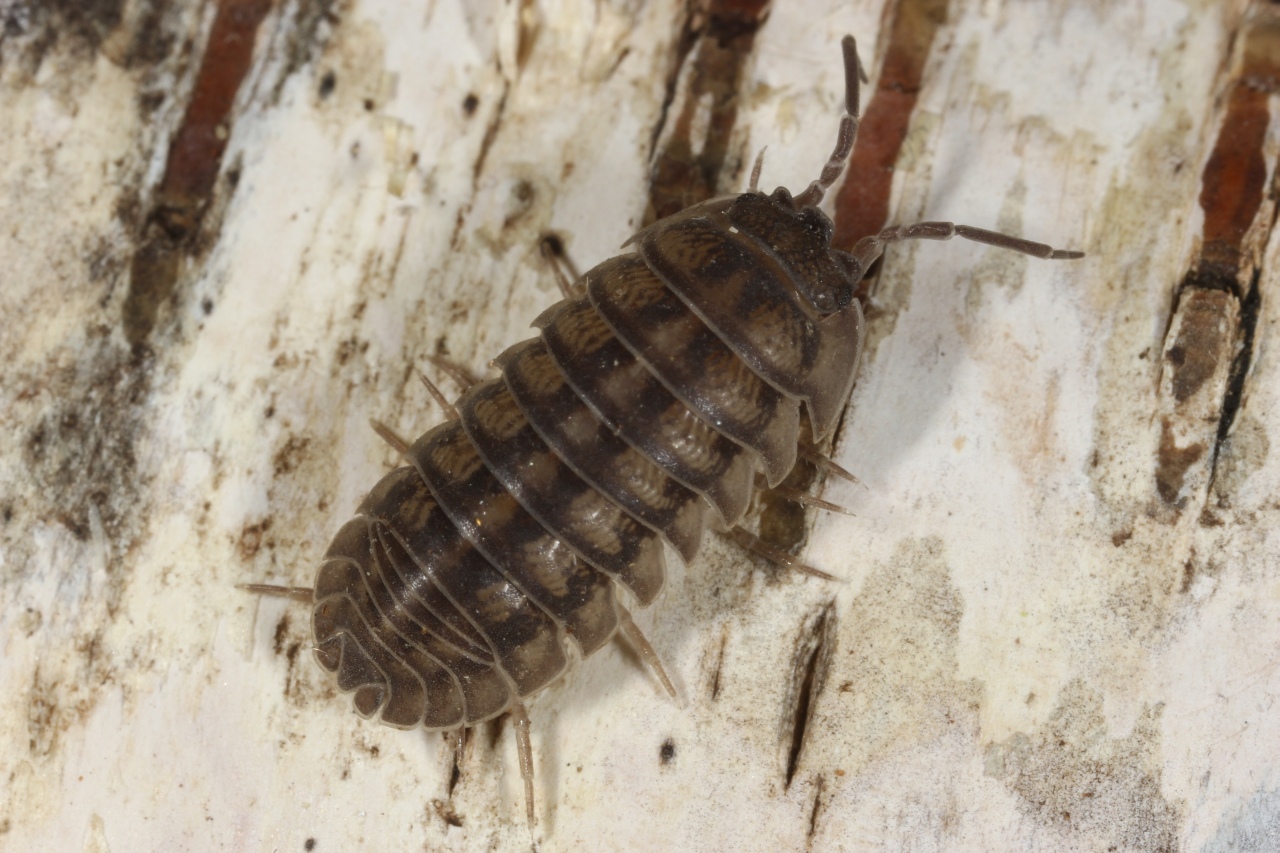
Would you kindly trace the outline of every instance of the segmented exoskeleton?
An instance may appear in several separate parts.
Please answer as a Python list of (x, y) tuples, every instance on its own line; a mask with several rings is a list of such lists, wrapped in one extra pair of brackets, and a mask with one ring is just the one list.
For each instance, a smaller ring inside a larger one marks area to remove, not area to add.
[(889, 228), (846, 252), (831, 247), (832, 223), (817, 206), (853, 148), (857, 125), (860, 68), (853, 39), (845, 37), (846, 109), (835, 150), (818, 179), (796, 198), (782, 188), (767, 196), (757, 191), (758, 159), (748, 193), (701, 203), (651, 226), (633, 238), (634, 250), (592, 268), (535, 322), (540, 335), (509, 348), (495, 360), (502, 376), (472, 385), (456, 403), (456, 416), (401, 449), (409, 463), (383, 477), (332, 542), (315, 582), (313, 622), (317, 659), (353, 697), (357, 712), (393, 726), (458, 730), (511, 710), (516, 719), (530, 824), (533, 810), (528, 721), (522, 703), (561, 674), (568, 662), (566, 639), (589, 657), (621, 629), (656, 666), (656, 659), (614, 594), (617, 583), (642, 607), (653, 601), (664, 581), (664, 543), (686, 560), (694, 558), (708, 524), (731, 530), (747, 510), (757, 471), (774, 487), (795, 465), (803, 404), (816, 441), (831, 435), (854, 382), (863, 335), (863, 313), (853, 294), (860, 279), (888, 242), (911, 238), (945, 239), (957, 235), (1050, 259), (1081, 255), (949, 222)]

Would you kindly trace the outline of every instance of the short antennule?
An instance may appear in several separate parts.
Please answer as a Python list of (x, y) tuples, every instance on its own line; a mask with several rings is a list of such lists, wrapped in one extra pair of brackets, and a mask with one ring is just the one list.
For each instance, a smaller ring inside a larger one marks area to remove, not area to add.
[(859, 121), (860, 99), (860, 83), (865, 77), (857, 52), (855, 38), (847, 34), (842, 41), (845, 75), (846, 114), (842, 117), (834, 150), (821, 172), (819, 179), (811, 183), (808, 188), (794, 199), (797, 208), (813, 207), (821, 202), (827, 190), (841, 174), (855, 145)]

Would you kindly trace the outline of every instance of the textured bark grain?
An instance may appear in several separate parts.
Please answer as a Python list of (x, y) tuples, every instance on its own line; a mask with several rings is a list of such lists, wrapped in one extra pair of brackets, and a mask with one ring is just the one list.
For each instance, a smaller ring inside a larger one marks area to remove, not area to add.
[(1266, 2), (806, 0), (787, 4), (155, 0), (37, 3), (0, 3), (0, 258), (0, 358), (0, 595), (0, 849), (365, 849), (529, 850), (512, 726), (493, 722), (462, 742), (362, 723), (311, 659), (308, 618), (293, 602), (249, 596), (236, 583), (310, 584), (325, 544), (395, 457), (367, 426), (371, 416), (412, 437), (443, 417), (417, 383), (418, 370), (457, 393), (427, 356), (443, 356), (479, 372), (559, 296), (538, 247), (550, 234), (581, 269), (610, 257), (654, 210), (742, 187), (757, 149), (769, 145), (762, 184), (803, 190), (829, 155), (842, 101), (839, 37), (855, 33), (870, 77), (855, 169), (827, 203), (851, 241), (883, 221), (952, 220), (1089, 252), (1083, 261), (1046, 263), (961, 241), (892, 246), (868, 287), (869, 347), (834, 453), (864, 484), (800, 479), (857, 515), (766, 510), (758, 530), (840, 581), (781, 573), (716, 537), (638, 618), (684, 698), (669, 702), (629, 653), (611, 644), (530, 703), (542, 850), (1270, 850), (1280, 846), (1276, 774), (1280, 645), (1280, 461), (1271, 452), (1280, 404), (1275, 191), (1280, 17)]

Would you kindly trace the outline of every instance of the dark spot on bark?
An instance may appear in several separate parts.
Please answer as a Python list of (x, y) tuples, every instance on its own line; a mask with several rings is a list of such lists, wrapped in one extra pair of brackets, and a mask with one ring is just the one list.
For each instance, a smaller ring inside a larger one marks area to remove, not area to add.
[(463, 820), (458, 816), (451, 803), (438, 799), (432, 799), (432, 806), (437, 816), (449, 826), (458, 827), (463, 827)]
[(1112, 535), (1112, 543), (1116, 548), (1121, 547), (1131, 539), (1133, 535), (1133, 530), (1124, 530), (1122, 531), (1118, 531)]
[(335, 10), (343, 0), (309, 0), (296, 4), (282, 4), (286, 12), (292, 7), (294, 17), (282, 21), (280, 27), (284, 37), (283, 52), (286, 58), (269, 96), (272, 101), (277, 101), (287, 80), (310, 64), (317, 56), (321, 55), (340, 19)]
[(304, 843), (304, 851), (311, 851), (316, 849), (317, 843), (316, 838), (308, 838)]
[(350, 359), (356, 355), (367, 351), (369, 345), (367, 341), (361, 341), (354, 337), (352, 337), (339, 342), (337, 350), (336, 359), (338, 366), (345, 366)]
[(75, 54), (88, 58), (99, 49), (102, 43), (122, 22), (124, 0), (19, 0), (2, 6), (4, 46), (11, 50), (16, 46), (10, 42), (17, 42), (18, 61), (32, 77), (39, 69), (44, 59), (55, 46), (64, 45)]
[(291, 436), (279, 450), (273, 455), (273, 470), (277, 477), (285, 476), (295, 470), (305, 456), (307, 448), (310, 443), (310, 439), (305, 437)]
[(284, 645), (288, 635), (290, 622), (288, 614), (284, 613), (281, 617), (277, 624), (273, 638), (273, 648), (276, 655), (281, 655), (284, 650)]
[(1188, 558), (1184, 564), (1182, 578), (1179, 590), (1180, 594), (1186, 594), (1190, 589), (1195, 579), (1197, 573), (1194, 558)]
[(469, 117), (473, 116), (479, 105), (479, 98), (473, 93), (468, 93), (462, 103), (462, 111)]
[[(152, 362), (149, 350), (121, 348), (106, 328), (91, 331), (72, 361), (64, 362), (62, 353), (54, 352), (45, 366), (9, 378), (19, 387), (28, 389), (17, 396), (15, 406), (34, 407), (26, 421), (32, 425), (19, 444), (26, 468), (20, 484), (10, 484), (10, 496), (23, 495), (21, 505), (30, 507), (32, 517), (59, 521), (80, 541), (87, 541), (93, 532), (91, 520), (95, 513), (101, 522), (100, 535), (105, 537), (108, 553), (118, 558), (132, 549), (146, 523), (145, 499), (147, 483), (138, 479), (136, 446), (147, 439), (149, 422), (143, 412), (149, 397)], [(118, 589), (109, 589), (108, 611), (113, 610)], [(18, 543), (12, 565), (23, 566)], [(118, 560), (108, 560), (108, 572), (119, 565)], [(21, 580), (20, 572), (0, 581)]]
[(327, 99), (332, 94), (336, 87), (336, 73), (332, 70), (328, 70), (322, 76), (318, 90), (318, 95), (321, 100)]
[(669, 737), (660, 746), (659, 754), (660, 764), (664, 766), (668, 765), (674, 760), (676, 753), (676, 747), (673, 739)]
[(238, 542), (238, 550), (240, 558), (246, 562), (252, 559), (262, 547), (266, 531), (271, 527), (271, 519), (267, 518), (254, 524), (243, 526)]

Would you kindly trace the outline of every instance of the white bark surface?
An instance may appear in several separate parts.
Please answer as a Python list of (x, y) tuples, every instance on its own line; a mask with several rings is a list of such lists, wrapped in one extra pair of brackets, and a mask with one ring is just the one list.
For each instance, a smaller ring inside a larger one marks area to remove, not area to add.
[[(540, 850), (1268, 850), (1280, 848), (1280, 503), (1280, 459), (1268, 453), (1280, 408), (1280, 363), (1274, 345), (1278, 240), (1267, 246), (1256, 345), (1243, 405), (1215, 463), (1189, 467), (1177, 510), (1155, 488), (1173, 295), (1197, 247), (1200, 181), (1243, 3), (954, 0), (934, 46), (894, 183), (894, 220), (953, 219), (1089, 252), (1085, 261), (1045, 263), (960, 241), (891, 248), (876, 294), (879, 310), (836, 456), (866, 488), (830, 481), (824, 494), (858, 516), (816, 515), (805, 560), (842, 580), (779, 575), (714, 536), (694, 564), (675, 567), (657, 605), (636, 615), (684, 696), (668, 701), (629, 653), (613, 645), (575, 669), (532, 702)], [(442, 417), (415, 379), (436, 353), (480, 370), (559, 295), (537, 254), (538, 236), (555, 229), (583, 268), (613, 255), (643, 217), (649, 152), (685, 7), (675, 1), (505, 4), (357, 0), (321, 28), (323, 51), (288, 72), (283, 3), (264, 23), (222, 167), (239, 169), (215, 243), (187, 265), (143, 367), (131, 360), (119, 325), (133, 244), (118, 212), (155, 182), (196, 61), (144, 73), (112, 59), (118, 31), (89, 53), (60, 42), (31, 74), (5, 53), (0, 90), (0, 257), (4, 257), (0, 476), (0, 850), (283, 850), (510, 850), (529, 848), (511, 726), (481, 728), (449, 796), (450, 748), (444, 738), (361, 722), (310, 656), (306, 608), (238, 591), (243, 581), (308, 585), (329, 539), (395, 457), (367, 427), (370, 416), (415, 435)], [(875, 78), (881, 2), (779, 2), (758, 37), (737, 129), (740, 159), (769, 144), (763, 184), (802, 190), (828, 156), (841, 102), (840, 35), (854, 32)], [(1226, 364), (1201, 389), (1178, 444), (1215, 436)], [(817, 688), (789, 786), (797, 696), (812, 657)], [(179, 14), (198, 49), (213, 8), (195, 3)], [(144, 87), (170, 98), (151, 116), (135, 105)], [(120, 32), (137, 25), (141, 4), (127, 4)]]

